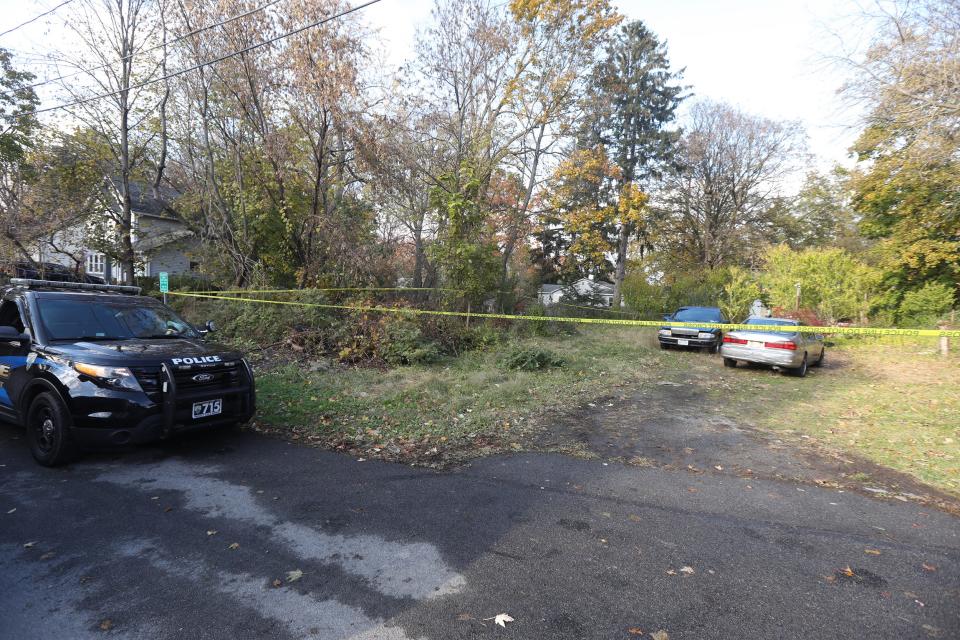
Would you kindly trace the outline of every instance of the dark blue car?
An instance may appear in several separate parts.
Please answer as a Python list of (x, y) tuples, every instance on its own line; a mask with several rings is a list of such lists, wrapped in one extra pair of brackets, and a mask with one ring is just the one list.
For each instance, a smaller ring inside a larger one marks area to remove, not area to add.
[(711, 307), (687, 306), (679, 309), (673, 314), (664, 317), (664, 321), (672, 321), (680, 323), (703, 323), (703, 326), (687, 327), (676, 327), (668, 325), (662, 326), (658, 332), (658, 338), (661, 348), (666, 349), (677, 347), (696, 348), (705, 349), (711, 352), (716, 352), (722, 343), (722, 331), (718, 328), (709, 326), (713, 324), (722, 324), (727, 322), (719, 308)]

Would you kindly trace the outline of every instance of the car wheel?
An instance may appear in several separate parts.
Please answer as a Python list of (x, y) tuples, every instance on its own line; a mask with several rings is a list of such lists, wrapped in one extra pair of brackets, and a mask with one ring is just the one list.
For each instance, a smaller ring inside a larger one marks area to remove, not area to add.
[(39, 464), (50, 467), (64, 464), (76, 457), (77, 449), (69, 432), (71, 421), (67, 409), (54, 393), (44, 392), (36, 396), (29, 408), (26, 421), (27, 435), (33, 457)]
[(730, 358), (723, 357), (724, 366), (726, 367), (733, 368), (737, 367), (737, 360)]
[(671, 347), (672, 346), (668, 344), (663, 342), (660, 342), (660, 348), (663, 350), (669, 350)]
[(808, 365), (807, 354), (804, 355), (801, 365), (798, 367), (790, 370), (791, 374), (797, 377), (806, 377), (808, 370)]
[(820, 367), (823, 363), (825, 358), (825, 348), (822, 348), (822, 349), (818, 358), (813, 364), (812, 366), (816, 367)]

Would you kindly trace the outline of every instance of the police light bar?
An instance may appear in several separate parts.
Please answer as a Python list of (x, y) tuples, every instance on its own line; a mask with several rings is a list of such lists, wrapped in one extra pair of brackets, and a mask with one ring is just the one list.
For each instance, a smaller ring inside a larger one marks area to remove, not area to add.
[(9, 282), (13, 285), (24, 287), (38, 287), (64, 289), (96, 291), (100, 291), (120, 293), (134, 295), (140, 295), (142, 288), (136, 286), (112, 285), (89, 283), (72, 282), (54, 281), (35, 279), (19, 278), (11, 278)]

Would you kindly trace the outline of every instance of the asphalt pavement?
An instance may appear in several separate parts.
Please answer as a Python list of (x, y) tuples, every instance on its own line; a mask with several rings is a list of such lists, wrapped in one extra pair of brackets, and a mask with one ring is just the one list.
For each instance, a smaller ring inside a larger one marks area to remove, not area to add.
[[(0, 426), (0, 638), (222, 638), (427, 639), (482, 638), (960, 638), (960, 519), (923, 506), (800, 484), (623, 465), (543, 453), (485, 458), (455, 471), (442, 472), (353, 458), (251, 434), (206, 434), (119, 453), (91, 455), (61, 470), (36, 467), (19, 431)], [(514, 618), (502, 628), (494, 623), (498, 613)]]

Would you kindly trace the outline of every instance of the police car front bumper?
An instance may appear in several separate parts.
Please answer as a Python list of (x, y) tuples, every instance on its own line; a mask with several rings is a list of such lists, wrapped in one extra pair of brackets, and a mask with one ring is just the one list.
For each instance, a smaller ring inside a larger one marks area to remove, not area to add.
[[(172, 371), (164, 364), (164, 376), (167, 381), (166, 390), (155, 402), (143, 393), (117, 392), (109, 401), (101, 395), (93, 402), (74, 404), (74, 426), (70, 432), (79, 445), (89, 447), (103, 447), (154, 442), (184, 432), (248, 422), (256, 411), (252, 370), (244, 361), (242, 383), (229, 388), (178, 391)], [(220, 400), (220, 413), (210, 416), (194, 417), (193, 405), (213, 400)], [(81, 407), (96, 410), (91, 412), (76, 410)]]

